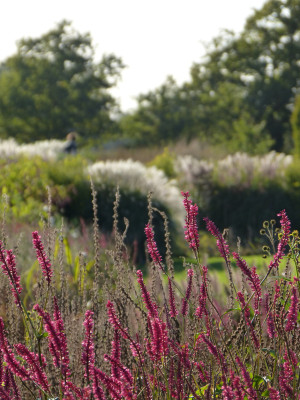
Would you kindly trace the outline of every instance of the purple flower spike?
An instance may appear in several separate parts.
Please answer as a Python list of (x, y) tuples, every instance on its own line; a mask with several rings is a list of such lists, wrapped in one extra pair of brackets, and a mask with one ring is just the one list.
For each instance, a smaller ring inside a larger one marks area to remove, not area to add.
[(15, 260), (15, 257), (11, 250), (4, 250), (2, 242), (0, 240), (0, 261), (2, 264), (1, 266), (3, 270), (4, 274), (6, 274), (9, 278), (10, 283), (11, 287), (11, 290), (15, 298), (15, 303), (21, 308), (21, 304), (19, 296), (22, 290), (22, 288), (20, 284), (20, 277), (17, 272)]
[(148, 292), (143, 280), (143, 275), (141, 271), (139, 269), (137, 272), (138, 278), (137, 280), (140, 286), (144, 303), (149, 312), (150, 316), (156, 318), (158, 317), (157, 307), (155, 303), (151, 300), (149, 292)]
[(43, 244), (39, 235), (37, 231), (33, 231), (35, 232), (32, 232), (33, 241), (33, 245), (36, 251), (37, 258), (42, 270), (44, 276), (49, 286), (50, 284), (53, 273), (53, 271), (51, 268), (51, 264), (45, 253)]
[(7, 339), (5, 336), (4, 328), (4, 324), (2, 319), (0, 316), (0, 348), (3, 355), (4, 361), (6, 362), (9, 369), (13, 374), (17, 376), (23, 380), (27, 380), (31, 378), (29, 373), (23, 365), (16, 359), (14, 354), (11, 348), (8, 343)]
[(182, 300), (182, 307), (181, 312), (183, 316), (185, 316), (187, 315), (188, 307), (188, 302), (191, 295), (192, 287), (192, 281), (194, 273), (192, 269), (189, 269), (188, 272), (188, 283), (185, 296)]
[(163, 271), (162, 258), (157, 248), (157, 245), (154, 239), (154, 234), (153, 229), (148, 223), (145, 228), (145, 232), (147, 241), (147, 246), (148, 252), (154, 263), (156, 265)]
[(85, 316), (84, 324), (85, 330), (85, 338), (83, 342), (82, 343), (83, 350), (81, 360), (83, 364), (85, 367), (85, 376), (88, 380), (93, 376), (93, 372), (95, 360), (95, 353), (93, 339), (93, 329), (94, 325), (93, 316), (93, 312), (89, 310), (87, 310)]
[(206, 225), (207, 230), (217, 239), (217, 246), (221, 255), (224, 259), (227, 264), (229, 257), (229, 247), (226, 241), (216, 226), (212, 221), (207, 218), (204, 218)]
[(297, 324), (298, 310), (298, 302), (299, 300), (297, 294), (296, 288), (294, 285), (292, 289), (291, 304), (288, 313), (286, 326), (286, 330), (287, 332), (291, 331), (295, 328)]
[[(15, 348), (20, 356), (27, 362), (32, 380), (38, 384), (45, 392), (48, 392), (50, 388), (48, 382), (47, 377), (41, 366), (39, 362), (39, 355), (32, 352), (28, 350), (26, 346), (22, 344), (17, 344), (16, 343)], [(46, 365), (45, 359), (42, 360), (45, 367), (45, 363)]]
[(168, 279), (168, 283), (169, 295), (170, 315), (172, 318), (176, 318), (176, 317), (178, 314), (178, 312), (176, 308), (176, 305), (174, 291), (172, 285), (171, 279), (169, 277)]
[(284, 255), (284, 251), (288, 243), (290, 231), (290, 228), (291, 224), (286, 214), (286, 210), (283, 210), (277, 215), (281, 217), (280, 224), (281, 222), (281, 228), (283, 232), (283, 234), (278, 244), (277, 251), (270, 263), (269, 265), (269, 269), (275, 268), (277, 269)]
[(191, 248), (195, 251), (198, 251), (199, 247), (199, 238), (197, 221), (198, 211), (198, 207), (196, 204), (192, 205), (192, 201), (189, 199), (190, 195), (189, 192), (181, 192), (184, 198), (183, 203), (186, 211), (185, 226), (185, 238), (188, 243), (190, 248)]

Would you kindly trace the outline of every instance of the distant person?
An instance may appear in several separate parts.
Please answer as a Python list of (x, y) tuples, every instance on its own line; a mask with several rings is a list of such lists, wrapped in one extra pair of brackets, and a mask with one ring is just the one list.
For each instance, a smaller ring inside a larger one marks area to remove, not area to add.
[(66, 144), (64, 148), (64, 152), (68, 154), (76, 154), (77, 152), (76, 134), (76, 132), (70, 132), (67, 136), (66, 138), (67, 140)]

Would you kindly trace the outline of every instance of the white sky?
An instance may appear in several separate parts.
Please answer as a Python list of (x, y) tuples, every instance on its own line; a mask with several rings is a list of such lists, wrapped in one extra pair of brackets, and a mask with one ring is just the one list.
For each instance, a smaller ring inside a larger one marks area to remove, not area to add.
[(122, 58), (127, 67), (122, 74), (122, 80), (112, 94), (119, 99), (124, 112), (135, 107), (134, 97), (141, 93), (145, 93), (161, 85), (168, 75), (172, 75), (179, 84), (189, 79), (189, 70), (194, 62), (199, 62), (205, 53), (204, 43), (208, 43), (224, 29), (229, 29), (239, 33), (242, 29), (247, 17), (251, 15), (254, 8), (260, 9), (266, 0), (104, 0), (25, 0), (2, 0), (0, 10), (0, 61), (15, 53), (17, 40), (29, 37), (38, 37), (52, 29), (63, 19), (71, 20), (74, 29), (82, 33), (90, 32), (96, 51), (96, 61), (98, 61), (103, 53), (112, 53)]

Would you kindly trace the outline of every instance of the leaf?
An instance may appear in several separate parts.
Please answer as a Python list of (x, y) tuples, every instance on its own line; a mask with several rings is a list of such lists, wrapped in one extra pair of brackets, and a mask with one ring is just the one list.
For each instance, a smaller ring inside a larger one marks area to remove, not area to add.
[(56, 239), (55, 243), (54, 254), (54, 259), (56, 259), (58, 255), (60, 246), (59, 245), (59, 239)]
[(80, 271), (80, 267), (79, 256), (76, 256), (74, 262), (75, 262), (74, 269), (74, 282), (77, 282), (78, 280), (79, 273)]
[(199, 394), (203, 394), (202, 395), (206, 393), (204, 392), (208, 389), (209, 385), (209, 384), (206, 385), (200, 388)]
[(276, 354), (275, 350), (266, 348), (264, 348), (261, 350), (267, 353), (275, 359), (277, 358), (277, 354)]
[(95, 262), (96, 261), (92, 260), (91, 261), (87, 263), (86, 268), (87, 272), (88, 271), (91, 269)]
[(264, 378), (258, 375), (255, 375), (253, 378), (253, 387), (257, 389), (258, 389), (258, 388), (261, 383), (265, 383), (265, 380), (263, 379)]
[(26, 289), (29, 296), (31, 296), (32, 290), (31, 290), (33, 285), (32, 284), (32, 278), (34, 273), (37, 269), (38, 265), (38, 260), (36, 260), (32, 265), (28, 271), (27, 270), (27, 274), (25, 282)]
[(232, 308), (230, 309), (229, 309), (224, 313), (221, 315), (221, 318), (219, 324), (219, 328), (221, 327), (222, 319), (222, 317), (226, 315), (228, 313), (232, 311), (241, 311), (241, 308)]
[(229, 309), (221, 315), (221, 318), (227, 314), (228, 313), (232, 311), (241, 311), (241, 308), (239, 307), (235, 308), (233, 308)]
[(72, 265), (72, 255), (70, 246), (67, 238), (64, 238), (63, 241), (64, 244), (66, 257), (68, 265)]

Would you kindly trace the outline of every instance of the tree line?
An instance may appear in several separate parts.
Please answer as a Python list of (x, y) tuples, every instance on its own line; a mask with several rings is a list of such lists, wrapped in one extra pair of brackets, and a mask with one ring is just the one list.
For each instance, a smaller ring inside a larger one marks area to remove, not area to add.
[(0, 67), (0, 138), (13, 137), (21, 141), (30, 141), (47, 138), (63, 138), (68, 130), (76, 130), (84, 140), (98, 141), (104, 138), (127, 137), (133, 145), (165, 144), (184, 138), (188, 140), (198, 138), (215, 143), (225, 143), (232, 150), (247, 151), (258, 153), (271, 149), (300, 153), (300, 101), (298, 96), (300, 84), (300, 0), (267, 0), (260, 10), (256, 10), (248, 19), (241, 34), (225, 31), (209, 45), (204, 60), (191, 66), (189, 81), (179, 86), (171, 76), (159, 87), (148, 93), (139, 95), (137, 108), (132, 113), (122, 114), (116, 101), (108, 90), (116, 85), (124, 67), (123, 61), (115, 55), (105, 55), (99, 63), (94, 62), (94, 51), (90, 35), (76, 32), (68, 21), (63, 21), (54, 29), (37, 39), (24, 39), (19, 42), (17, 53), (3, 62)]

